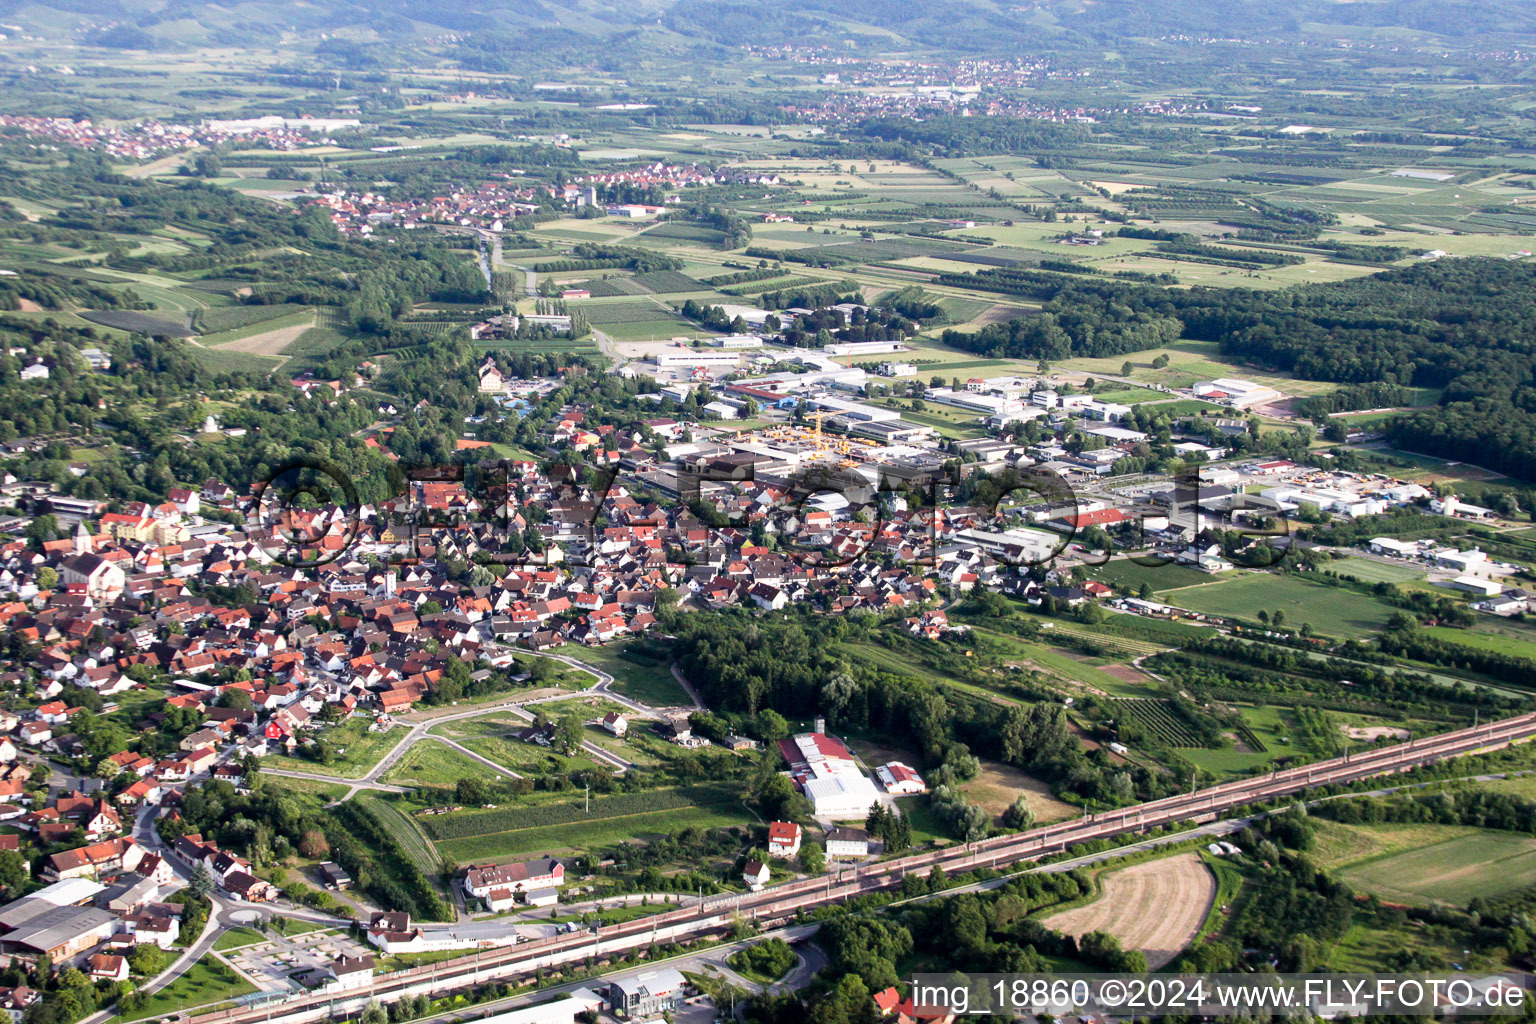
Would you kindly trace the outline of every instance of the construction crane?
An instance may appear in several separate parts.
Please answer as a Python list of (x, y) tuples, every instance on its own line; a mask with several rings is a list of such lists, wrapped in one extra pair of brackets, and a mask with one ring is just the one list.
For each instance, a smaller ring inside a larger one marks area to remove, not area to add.
[(815, 429), (813, 435), (813, 442), (818, 452), (824, 452), (828, 449), (828, 444), (825, 440), (823, 434), (823, 411), (818, 409), (815, 413)]

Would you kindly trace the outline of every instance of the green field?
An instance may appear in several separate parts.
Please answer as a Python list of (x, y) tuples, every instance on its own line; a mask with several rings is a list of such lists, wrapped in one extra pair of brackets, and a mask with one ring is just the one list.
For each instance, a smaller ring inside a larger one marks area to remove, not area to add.
[(1489, 632), (1438, 626), (1426, 628), (1426, 633), (1442, 641), (1460, 646), (1522, 658), (1536, 660), (1536, 642), (1528, 641)]
[(632, 643), (619, 643), (600, 647), (587, 647), (579, 650), (567, 649), (568, 656), (607, 672), (614, 677), (613, 690), (633, 700), (655, 707), (689, 706), (690, 702), (686, 694), (673, 677), (668, 662), (646, 656)]
[(131, 1014), (122, 1015), (118, 1020), (136, 1020), (160, 1018), (184, 1009), (218, 1003), (256, 991), (256, 987), (239, 975), (231, 968), (209, 954), (198, 961), (184, 974), (163, 989), (149, 997), (143, 1008)]
[[(597, 768), (597, 762), (583, 754), (568, 757), (545, 747), (524, 743), (509, 736), (505, 726), (497, 727), (485, 722), (485, 726), (479, 735), (469, 735), (461, 741), (465, 747), (494, 762), (520, 774), (562, 773)], [(518, 723), (511, 727), (520, 728), (527, 723)]]
[(1363, 581), (1375, 583), (1379, 582), (1398, 583), (1424, 579), (1425, 571), (1409, 566), (1392, 564), (1361, 558), (1347, 558), (1342, 560), (1326, 564), (1323, 571), (1336, 575), (1349, 575)]
[(1334, 822), (1319, 822), (1315, 859), (1357, 890), (1373, 893), (1386, 900), (1419, 905), (1439, 903), (1462, 907), (1474, 896), (1492, 896), (1536, 884), (1536, 838), (1507, 832), (1428, 824), (1346, 825)]
[(441, 841), (436, 844), (441, 855), (460, 863), (499, 860), (534, 854), (597, 850), (629, 840), (674, 833), (689, 827), (710, 828), (746, 825), (752, 821), (744, 806), (723, 804), (618, 816), (570, 824), (542, 826)]
[(383, 781), (395, 784), (437, 787), (452, 787), (461, 778), (480, 778), (494, 774), (485, 767), (457, 750), (438, 742), (423, 740), (415, 745), (382, 776)]
[(260, 931), (249, 927), (240, 926), (232, 928), (220, 935), (214, 944), (213, 949), (219, 951), (225, 951), (250, 945), (264, 940), (265, 936)]
[(423, 833), (413, 818), (401, 812), (390, 800), (378, 795), (360, 794), (358, 799), (399, 845), (403, 853), (425, 873), (431, 876), (442, 869), (442, 861), (435, 848)]
[(1214, 578), (1210, 575), (1182, 565), (1170, 564), (1159, 566), (1144, 565), (1129, 559), (1114, 559), (1101, 566), (1088, 569), (1088, 579), (1114, 587), (1126, 586), (1136, 591), (1145, 583), (1155, 592), (1207, 583)]
[(329, 764), (281, 755), (270, 755), (262, 759), (263, 764), (270, 767), (347, 778), (362, 778), (392, 748), (405, 739), (405, 730), (396, 728), (386, 732), (369, 732), (369, 719), (353, 718), (324, 730), (320, 735), (323, 740), (334, 745), (337, 752), (337, 758)]
[(1259, 611), (1284, 611), (1286, 625), (1293, 629), (1309, 622), (1318, 633), (1348, 637), (1369, 637), (1379, 632), (1394, 612), (1392, 607), (1371, 597), (1340, 588), (1309, 582), (1290, 576), (1255, 571), (1227, 580), (1165, 592), (1159, 595), (1161, 601), (1207, 614), (1254, 619)]

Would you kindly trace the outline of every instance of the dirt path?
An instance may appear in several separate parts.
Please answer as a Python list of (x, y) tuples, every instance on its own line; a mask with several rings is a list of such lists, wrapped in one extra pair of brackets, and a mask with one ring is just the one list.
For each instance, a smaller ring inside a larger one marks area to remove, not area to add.
[(1149, 968), (1155, 970), (1172, 960), (1197, 934), (1212, 905), (1216, 889), (1214, 877), (1194, 852), (1142, 863), (1101, 877), (1102, 897), (1089, 904), (1043, 920), (1048, 927), (1079, 938), (1093, 931), (1105, 932), (1118, 938), (1124, 948), (1143, 951)]

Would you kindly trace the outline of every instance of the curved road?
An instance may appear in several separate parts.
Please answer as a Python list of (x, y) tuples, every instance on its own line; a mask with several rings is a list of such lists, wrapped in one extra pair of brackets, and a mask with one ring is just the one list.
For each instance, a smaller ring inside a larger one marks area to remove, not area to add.
[[(598, 695), (625, 708), (635, 717), (656, 721), (662, 717), (656, 709), (614, 691), (612, 687), (616, 681), (611, 673), (567, 655), (519, 650), (519, 654), (547, 658), (591, 675), (596, 681), (585, 689), (561, 693), (526, 701), (508, 701), (435, 716), (412, 723), (405, 736), (361, 778), (350, 778), (326, 773), (274, 768), (261, 768), (264, 773), (282, 777), (317, 781), (346, 787), (347, 791), (335, 803), (345, 802), (363, 790), (400, 793), (409, 792), (409, 787), (380, 782), (381, 777), (397, 764), (416, 743), (428, 739), (446, 744), (495, 772), (514, 779), (522, 776), (476, 753), (454, 740), (433, 734), (429, 731), (438, 724), (506, 712), (533, 722), (535, 715), (525, 709), (541, 704), (558, 702), (588, 695)], [(582, 748), (586, 755), (620, 772), (633, 768), (634, 763), (590, 741), (583, 741)], [(674, 676), (693, 701), (695, 710), (704, 708), (696, 692), (673, 665)]]

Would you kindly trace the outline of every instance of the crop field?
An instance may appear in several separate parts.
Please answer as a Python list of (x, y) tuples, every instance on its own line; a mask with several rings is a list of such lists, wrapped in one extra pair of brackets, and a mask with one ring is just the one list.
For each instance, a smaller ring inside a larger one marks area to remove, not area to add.
[(277, 318), (240, 327), (218, 334), (205, 335), (199, 343), (226, 352), (241, 352), (265, 356), (278, 356), (284, 353), (287, 347), (297, 341), (316, 324), (314, 312), (306, 309)]
[(1147, 732), (1155, 736), (1165, 744), (1174, 747), (1202, 747), (1200, 739), (1178, 715), (1172, 710), (1168, 701), (1155, 698), (1122, 698), (1112, 705), (1119, 714), (1135, 721)]
[(1095, 931), (1115, 936), (1123, 948), (1139, 950), (1145, 955), (1149, 969), (1156, 970), (1176, 957), (1197, 934), (1204, 923), (1217, 889), (1213, 875), (1195, 853), (1185, 853), (1149, 861), (1106, 873), (1100, 879), (1102, 895), (1091, 903), (1045, 918), (1042, 923), (1052, 929), (1078, 938)]
[(95, 323), (120, 330), (157, 336), (189, 338), (195, 335), (184, 319), (180, 321), (127, 310), (80, 311), (80, 316)]
[[(1223, 359), (1219, 344), (1215, 342), (1183, 340), (1173, 345), (1150, 349), (1128, 355), (1096, 358), (1082, 357), (1063, 360), (1058, 365), (1063, 369), (1091, 374), (1119, 374), (1124, 361), (1132, 362), (1131, 379), (1173, 388), (1187, 387), (1198, 381), (1221, 377), (1235, 377), (1272, 387), (1285, 394), (1301, 395), (1322, 394), (1336, 389), (1337, 385), (1319, 381), (1306, 381), (1266, 372)], [(1169, 356), (1169, 365), (1158, 370), (1150, 364), (1161, 355)]]
[(722, 291), (726, 295), (741, 296), (755, 295), (821, 283), (823, 279), (801, 276), (788, 276), (730, 286), (723, 286)]
[(193, 323), (202, 334), (213, 334), (229, 331), (273, 320), (292, 314), (305, 312), (308, 307), (295, 304), (273, 304), (269, 305), (245, 305), (202, 308), (193, 312)]
[(1079, 808), (1056, 798), (1046, 784), (1010, 765), (983, 760), (981, 773), (974, 779), (958, 787), (965, 796), (995, 817), (1000, 815), (1009, 805), (1022, 796), (1033, 813), (1037, 824), (1046, 824), (1076, 817), (1081, 813)]
[(790, 250), (784, 254), (784, 258), (813, 265), (823, 263), (827, 265), (882, 262), (922, 256), (938, 256), (958, 251), (960, 247), (954, 242), (909, 237), (899, 239), (887, 238), (870, 241), (841, 242)]
[(535, 852), (563, 850), (589, 850), (626, 840), (676, 832), (691, 826), (706, 828), (746, 824), (751, 819), (732, 787), (699, 786), (684, 790), (662, 790), (594, 798), (589, 814), (581, 801), (424, 817), (424, 827), (433, 834), (440, 854), (459, 862), (503, 859)]
[(1089, 640), (1109, 653), (1129, 659), (1158, 652), (1169, 645), (1165, 643), (1159, 643), (1107, 632), (1065, 620), (1061, 620), (1051, 623), (1051, 635), (1065, 634)]
[(1463, 906), (1475, 896), (1493, 896), (1536, 884), (1536, 839), (1513, 833), (1440, 825), (1382, 825), (1360, 826), (1326, 822), (1319, 829), (1317, 859), (1321, 865), (1333, 868), (1341, 879), (1360, 891), (1371, 892), (1387, 900), (1418, 905), (1435, 904)]
[(698, 280), (680, 271), (667, 270), (640, 274), (628, 280), (648, 292), (660, 294), (709, 291), (708, 287)]
[(731, 787), (723, 785), (701, 785), (687, 788), (655, 790), (594, 797), (589, 810), (582, 800), (459, 812), (446, 815), (423, 815), (420, 819), (423, 828), (435, 842), (510, 832), (519, 829), (571, 824), (605, 818), (627, 817), (676, 810), (693, 806), (737, 803), (740, 795)]
[(725, 236), (723, 232), (697, 224), (665, 222), (640, 233), (636, 240), (659, 239), (669, 241), (682, 241), (716, 245), (723, 243)]
[(1368, 596), (1291, 577), (1262, 573), (1247, 573), (1235, 578), (1162, 592), (1159, 600), (1210, 615), (1255, 619), (1260, 610), (1273, 614), (1277, 609), (1284, 612), (1286, 625), (1294, 628), (1309, 622), (1318, 633), (1348, 637), (1364, 637), (1377, 634), (1395, 611), (1391, 606)]
[(364, 794), (361, 799), (375, 820), (399, 845), (403, 853), (425, 873), (430, 876), (441, 870), (442, 860), (415, 820), (401, 812), (390, 800)]
[(188, 347), (188, 354), (204, 366), (217, 372), (241, 372), (263, 376), (272, 373), (281, 363), (283, 358), (225, 349), (206, 348), (194, 344)]
[(646, 294), (645, 289), (634, 283), (632, 278), (614, 276), (608, 278), (587, 280), (581, 286), (586, 288), (592, 297), (600, 297), (605, 298)]
[(573, 303), (571, 308), (579, 308), (595, 328), (619, 341), (635, 341), (653, 339), (665, 340), (674, 336), (699, 333), (690, 322), (670, 310), (651, 301), (621, 301), (608, 303)]

